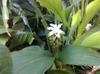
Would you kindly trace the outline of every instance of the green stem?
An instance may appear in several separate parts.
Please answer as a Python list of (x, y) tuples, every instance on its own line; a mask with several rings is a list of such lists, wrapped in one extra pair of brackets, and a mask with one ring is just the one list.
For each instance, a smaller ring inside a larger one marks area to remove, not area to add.
[(48, 25), (42, 13), (38, 7), (37, 3), (34, 1), (33, 4), (32, 4), (35, 9), (35, 12), (39, 14), (40, 17), (41, 15), (42, 20), (41, 21), (45, 29), (46, 33), (47, 44), (50, 51), (49, 43), (48, 45), (49, 42), (48, 37), (47, 33), (48, 35), (48, 30), (47, 29)]
[(61, 60), (58, 58), (56, 58), (54, 62), (57, 69), (62, 69), (63, 67)]
[(82, 18), (84, 16), (85, 12), (85, 0), (83, 0), (81, 1), (82, 5), (81, 3), (82, 7), (81, 5), (82, 13)]

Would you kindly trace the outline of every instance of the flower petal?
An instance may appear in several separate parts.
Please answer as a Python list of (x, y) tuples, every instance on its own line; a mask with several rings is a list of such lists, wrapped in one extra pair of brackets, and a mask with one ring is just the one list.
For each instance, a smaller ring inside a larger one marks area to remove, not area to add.
[(50, 26), (55, 25), (55, 24), (50, 23)]
[(66, 34), (61, 30), (59, 30), (58, 33), (61, 34)]
[(54, 30), (54, 28), (52, 27), (48, 27), (48, 30)]
[(64, 31), (63, 31), (60, 29), (63, 24), (57, 24), (59, 25), (55, 24), (50, 24), (51, 27), (48, 27), (48, 30), (50, 30), (49, 34), (47, 35), (50, 36), (54, 35), (54, 37), (60, 38), (62, 34), (65, 34)]
[(61, 34), (65, 34), (65, 32), (63, 31), (61, 31)]
[(53, 35), (55, 33), (52, 31), (50, 31), (48, 35), (48, 37)]
[(57, 26), (57, 24), (50, 24), (51, 27), (56, 28)]
[(60, 27), (64, 24), (60, 24), (59, 23), (58, 28), (62, 28)]
[(92, 26), (91, 24), (87, 24), (86, 29), (86, 31), (90, 30)]

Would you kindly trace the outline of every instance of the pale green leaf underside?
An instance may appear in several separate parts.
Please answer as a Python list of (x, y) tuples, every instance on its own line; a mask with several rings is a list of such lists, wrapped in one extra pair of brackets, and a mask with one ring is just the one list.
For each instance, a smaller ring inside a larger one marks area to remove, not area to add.
[(12, 63), (9, 51), (8, 50), (5, 46), (1, 45), (0, 46), (0, 74), (12, 74)]
[(100, 54), (99, 54), (95, 51), (94, 51), (91, 49), (79, 46), (76, 46), (70, 45), (66, 47), (65, 47), (60, 54), (60, 58), (62, 59), (65, 64), (69, 64), (78, 65), (86, 65), (90, 66), (95, 65), (100, 65)]
[(53, 59), (49, 53), (41, 49), (40, 47), (36, 46), (32, 46), (30, 47), (24, 48), (24, 49), (18, 52), (13, 52), (12, 54), (13, 62), (14, 74), (44, 74), (45, 71), (49, 68), (50, 68), (50, 67), (53, 63)]

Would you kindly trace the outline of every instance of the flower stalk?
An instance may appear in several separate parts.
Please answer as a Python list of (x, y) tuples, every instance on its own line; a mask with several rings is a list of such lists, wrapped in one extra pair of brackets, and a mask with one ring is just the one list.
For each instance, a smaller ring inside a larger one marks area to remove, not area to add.
[(62, 25), (63, 24), (57, 24), (59, 25), (55, 24), (50, 24), (51, 27), (48, 27), (48, 29), (50, 32), (48, 34), (50, 46), (50, 50), (54, 57), (57, 58), (58, 58), (58, 54), (61, 46), (62, 46), (62, 42), (61, 39), (62, 37), (65, 33), (60, 29)]

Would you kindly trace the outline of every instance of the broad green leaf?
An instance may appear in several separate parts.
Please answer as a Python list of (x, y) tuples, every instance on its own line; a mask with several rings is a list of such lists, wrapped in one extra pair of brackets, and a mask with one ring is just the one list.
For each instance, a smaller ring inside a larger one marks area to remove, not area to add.
[(12, 53), (13, 65), (13, 70), (14, 68), (13, 74), (44, 74), (46, 70), (50, 68), (53, 63), (53, 60), (55, 59), (52, 58), (50, 53), (46, 51), (45, 51), (39, 47), (37, 46), (29, 46), (31, 47), (27, 47), (21, 50), (22, 51), (14, 52)]
[(0, 25), (3, 25), (3, 22), (1, 14), (0, 17)]
[(73, 6), (70, 6), (66, 8), (65, 13), (66, 19), (68, 22), (68, 19), (73, 8)]
[(11, 58), (10, 53), (7, 48), (3, 45), (0, 45), (0, 74), (12, 74), (12, 62)]
[(6, 34), (0, 34), (0, 44), (5, 45), (6, 45), (6, 43), (9, 39), (10, 37)]
[[(23, 31), (25, 29), (25, 25), (21, 22), (22, 23), (17, 23), (12, 26), (12, 29), (17, 32), (18, 31)], [(16, 22), (17, 22), (17, 21), (16, 20)], [(14, 21), (14, 23), (15, 23), (15, 22)]]
[(16, 24), (20, 19), (20, 17), (19, 16), (15, 16), (13, 20), (13, 24)]
[(94, 74), (100, 74), (100, 70), (96, 71), (96, 73)]
[[(16, 14), (17, 13), (20, 17), (20, 18), (18, 17), (17, 16), (17, 20), (19, 20), (21, 18), (23, 21), (24, 23), (28, 28), (30, 32), (31, 30), (27, 17), (26, 18), (25, 13), (21, 6), (17, 4), (14, 4), (15, 6), (14, 10)], [(14, 23), (17, 21), (14, 22), (13, 20), (13, 24)], [(12, 7), (12, 9), (13, 9), (13, 8)]]
[[(83, 45), (83, 46), (94, 47), (96, 44), (99, 45), (99, 43), (98, 42), (100, 42), (99, 40), (97, 40), (97, 38), (99, 38), (100, 39), (99, 34), (98, 35), (96, 34), (98, 36), (96, 39), (97, 42), (94, 42), (95, 38), (93, 38), (93, 40), (90, 40), (90, 41), (93, 41), (91, 44), (93, 44), (91, 46), (90, 45), (89, 46), (88, 45), (86, 45), (87, 43), (85, 42), (86, 44), (85, 45), (81, 43), (84, 42), (85, 39), (89, 38), (89, 37), (97, 32), (99, 32), (100, 31), (100, 26), (99, 25), (95, 27), (89, 31), (80, 36), (80, 37), (76, 38), (76, 40), (74, 41), (74, 43), (73, 43), (74, 45)], [(96, 36), (95, 36), (96, 37)], [(92, 46), (93, 45), (93, 46)]]
[(69, 1), (73, 1), (73, 5), (75, 5), (80, 4), (78, 3), (82, 1), (80, 0), (71, 0)]
[[(56, 17), (56, 16), (61, 19), (61, 16), (62, 16), (61, 14), (63, 14), (63, 8), (61, 4), (61, 0), (38, 0), (38, 2), (40, 2), (40, 4), (41, 4), (45, 7), (50, 11), (55, 14)], [(59, 17), (58, 16), (59, 16)], [(59, 19), (58, 19), (59, 20)]]
[(30, 32), (32, 31), (27, 18), (26, 16), (22, 14), (23, 16), (20, 15), (20, 16), (22, 19), (24, 23), (28, 28)]
[(100, 4), (99, 0), (95, 0), (93, 1), (87, 5), (85, 11), (86, 11), (83, 18), (82, 22), (79, 27), (78, 30), (78, 36), (80, 36), (83, 32), (84, 31), (86, 26), (89, 22), (95, 15), (100, 9)]
[(37, 2), (36, 2), (33, 0), (32, 3), (33, 1), (32, 5), (35, 9), (35, 13), (39, 15), (42, 19), (41, 20), (43, 27), (45, 28), (46, 36), (47, 37), (48, 30), (47, 29), (48, 24), (47, 23), (44, 17), (44, 16), (41, 11), (38, 7)]
[(100, 12), (99, 10), (98, 17), (97, 15), (93, 21), (93, 24), (96, 25), (100, 24)]
[(77, 13), (72, 16), (72, 22), (70, 31), (69, 36), (69, 37), (73, 36), (73, 35), (76, 30), (78, 26), (81, 21), (81, 12), (80, 9)]
[(37, 1), (41, 3), (39, 4), (41, 4), (49, 10), (54, 13), (59, 14), (60, 14), (62, 10), (61, 1), (62, 0), (39, 0)]
[(51, 70), (53, 71), (48, 71), (48, 73), (46, 74), (76, 74), (72, 72), (71, 71), (61, 70)]
[(9, 47), (10, 49), (15, 48), (15, 47), (25, 43), (31, 44), (33, 41), (34, 40), (33, 33), (27, 32), (17, 32), (17, 34), (11, 38), (13, 39), (10, 40)]
[(63, 49), (61, 53), (60, 52), (60, 57), (65, 64), (69, 64), (78, 65), (84, 65), (91, 66), (96, 65), (100, 65), (100, 54), (95, 51), (91, 49), (80, 46), (77, 46), (69, 45), (64, 48)]
[(6, 31), (4, 27), (5, 26), (0, 25), (0, 34), (6, 33)]
[(5, 28), (5, 29), (9, 36), (11, 36), (8, 30), (8, 24), (9, 14), (7, 4), (8, 3), (7, 0), (2, 0), (2, 15), (3, 21)]
[[(5, 27), (2, 25), (0, 25), (0, 34), (2, 34), (6, 33)], [(12, 29), (8, 29), (8, 32), (12, 32), (13, 30)], [(1, 21), (0, 23), (2, 23)]]
[[(1, 25), (0, 28), (0, 34), (5, 34), (6, 32), (5, 28), (3, 28), (5, 27)], [(16, 32), (17, 30), (8, 29), (8, 32)]]
[(47, 14), (43, 16), (45, 17), (45, 19), (50, 22), (54, 22), (54, 15), (51, 15)]
[(82, 41), (80, 45), (87, 47), (91, 47), (100, 49), (100, 31), (98, 31), (90, 35)]
[(65, 10), (64, 10), (62, 5), (61, 2), (62, 4), (61, 0), (38, 0), (38, 2), (48, 9), (50, 11), (56, 15), (56, 16), (60, 16), (59, 17), (63, 23), (64, 25), (63, 29), (64, 28), (65, 31), (67, 24), (66, 26), (67, 22), (66, 19)]

